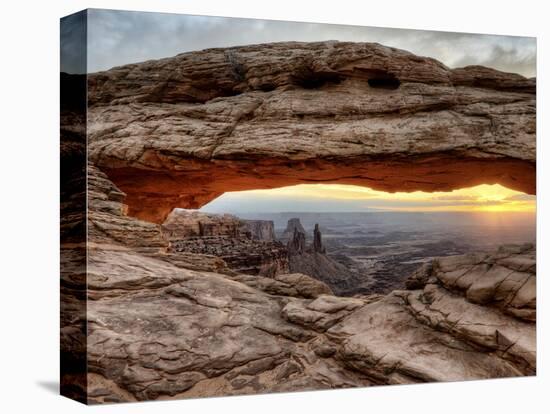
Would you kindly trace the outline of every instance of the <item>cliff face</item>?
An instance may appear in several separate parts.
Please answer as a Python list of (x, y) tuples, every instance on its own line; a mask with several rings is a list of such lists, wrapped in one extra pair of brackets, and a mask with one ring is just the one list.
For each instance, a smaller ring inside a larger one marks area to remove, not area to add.
[(535, 194), (535, 80), (478, 66), (451, 70), (433, 59), (416, 56), (405, 51), (369, 43), (323, 42), (310, 43), (288, 42), (184, 53), (172, 58), (123, 66), (89, 76), (88, 138), (90, 158), (127, 194), (128, 214), (161, 224), (174, 207), (197, 208), (227, 191), (277, 187), (294, 184), (324, 182), (361, 185), (384, 191), (444, 191), (486, 183), (496, 183), (531, 194)]
[(171, 241), (170, 252), (204, 254), (218, 257), (226, 263), (228, 267), (236, 272), (254, 275), (259, 275), (271, 277), (278, 274), (289, 272), (289, 260), (286, 248), (280, 243), (275, 241), (267, 242), (259, 242), (246, 238), (240, 238), (217, 236), (212, 237), (190, 237), (183, 239)]
[(253, 221), (243, 220), (228, 214), (220, 215), (179, 209), (175, 209), (168, 217), (161, 227), (163, 235), (170, 243), (168, 251), (176, 254), (187, 253), (212, 256), (222, 259), (230, 269), (242, 273), (269, 276), (289, 272), (288, 255), (285, 247), (274, 239), (273, 228), (273, 222), (257, 220)]
[(274, 224), (272, 221), (264, 220), (245, 220), (229, 214), (211, 214), (192, 210), (174, 209), (162, 224), (163, 233), (170, 239), (178, 239), (190, 237), (225, 236), (239, 238), (246, 237), (254, 240), (263, 241), (275, 241)]
[(241, 228), (242, 224), (240, 219), (234, 216), (227, 214), (221, 215), (204, 213), (199, 211), (175, 209), (162, 224), (163, 233), (170, 239), (181, 239), (191, 237), (226, 236), (231, 237), (245, 237), (245, 231)]
[(267, 242), (276, 240), (275, 236), (274, 225), (273, 221), (265, 220), (242, 220), (244, 229), (250, 232), (252, 239), (262, 241), (267, 241)]

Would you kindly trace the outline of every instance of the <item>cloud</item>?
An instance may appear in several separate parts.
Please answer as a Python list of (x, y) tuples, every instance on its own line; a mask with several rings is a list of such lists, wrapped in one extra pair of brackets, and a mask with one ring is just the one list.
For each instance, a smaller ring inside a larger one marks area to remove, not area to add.
[(456, 201), (463, 202), (469, 202), (474, 201), (478, 199), (478, 197), (474, 195), (470, 195), (459, 194), (455, 195), (450, 195), (436, 196), (432, 197), (433, 200), (438, 201), (451, 201), (458, 202)]
[(236, 196), (237, 193), (226, 193), (201, 208), (201, 211), (216, 213), (232, 213), (237, 214), (245, 212), (274, 212), (297, 211), (322, 212), (343, 212), (366, 211), (375, 211), (380, 209), (374, 206), (367, 205), (361, 200), (320, 199), (306, 197), (288, 196), (284, 196), (273, 198), (258, 197), (253, 195), (248, 197), (244, 196)]
[(521, 201), (534, 202), (536, 201), (536, 197), (535, 195), (523, 194), (517, 194), (509, 196), (504, 200), (509, 201)]
[(86, 51), (85, 47), (86, 39), (86, 11), (82, 11), (65, 17), (61, 21), (60, 36), (61, 72), (72, 73), (70, 74), (86, 73)]
[(437, 199), (421, 200), (416, 201), (414, 200), (395, 200), (379, 199), (369, 200), (368, 205), (373, 207), (382, 208), (387, 208), (397, 206), (400, 208), (424, 208), (422, 207), (430, 208), (435, 207), (446, 208), (448, 209), (454, 207), (482, 207), (504, 205), (505, 202), (498, 200), (479, 200), (475, 198), (470, 199), (458, 200), (448, 200), (442, 201)]
[(507, 48), (497, 44), (493, 46), (491, 52), (485, 56), (479, 55), (465, 55), (463, 58), (456, 62), (456, 66), (481, 65), (495, 68), (504, 71), (523, 74), (528, 77), (534, 77), (536, 74), (536, 50), (532, 50), (532, 48), (522, 49), (513, 46)]
[(183, 52), (215, 47), (226, 47), (258, 43), (285, 41), (313, 41), (332, 40), (366, 42), (375, 42), (410, 51), (416, 54), (436, 58), (451, 68), (473, 64), (481, 64), (505, 71), (517, 72), (526, 76), (534, 76), (536, 69), (536, 43), (535, 38), (384, 28), (262, 20), (155, 13), (104, 10), (89, 10), (89, 71), (93, 72), (124, 64), (172, 56)]

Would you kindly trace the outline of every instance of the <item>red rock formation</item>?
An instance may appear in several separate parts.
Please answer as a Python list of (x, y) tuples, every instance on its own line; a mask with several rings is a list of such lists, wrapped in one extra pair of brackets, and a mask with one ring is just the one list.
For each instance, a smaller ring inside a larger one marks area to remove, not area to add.
[(245, 233), (241, 230), (242, 224), (240, 218), (227, 214), (220, 215), (218, 214), (211, 214), (195, 211), (177, 210), (172, 211), (162, 225), (162, 230), (166, 237), (171, 240), (175, 240), (193, 237), (224, 236), (235, 237), (244, 237)]
[(289, 42), (185, 53), (172, 58), (123, 66), (89, 76), (89, 155), (126, 194), (129, 214), (150, 221), (161, 223), (174, 207), (198, 208), (225, 192), (322, 182), (360, 185), (383, 191), (445, 191), (487, 183), (496, 183), (531, 194), (535, 194), (535, 80), (476, 66), (451, 70), (435, 60), (377, 44), (328, 42), (310, 43)]

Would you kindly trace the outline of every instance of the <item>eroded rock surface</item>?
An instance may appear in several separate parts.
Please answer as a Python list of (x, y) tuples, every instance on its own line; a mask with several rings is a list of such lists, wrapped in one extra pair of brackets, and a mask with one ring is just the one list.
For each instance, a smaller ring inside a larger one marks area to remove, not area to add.
[(273, 222), (258, 220), (248, 221), (229, 214), (222, 215), (205, 213), (193, 210), (175, 209), (168, 217), (161, 227), (163, 235), (169, 242), (168, 252), (177, 254), (194, 254), (212, 256), (222, 259), (230, 269), (236, 272), (257, 275), (271, 276), (289, 272), (289, 262), (287, 250), (284, 245), (274, 239)]
[(302, 388), (324, 388), (369, 383), (360, 374), (348, 372), (337, 364), (321, 361), (307, 345), (314, 335), (307, 330), (286, 321), (281, 314), (282, 304), (278, 298), (218, 274), (179, 269), (168, 263), (142, 256), (130, 251), (110, 250), (104, 249), (90, 251), (90, 299), (88, 309), (88, 366), (91, 373), (114, 381), (119, 388), (126, 390), (136, 399), (234, 394), (292, 388), (293, 383)]
[[(83, 323), (87, 324), (88, 401), (92, 403), (304, 390), (430, 381), (447, 381), (532, 375), (536, 368), (535, 324), (529, 316), (537, 305), (528, 281), (535, 277), (534, 246), (506, 246), (495, 252), (437, 259), (414, 274), (411, 290), (395, 291), (391, 294), (350, 297), (335, 297), (327, 285), (304, 274), (282, 274), (272, 278), (235, 273), (206, 256), (195, 255), (195, 260), (166, 252), (168, 241), (163, 238), (160, 227), (124, 215), (123, 195), (97, 168), (89, 167), (91, 190), (89, 220), (91, 242), (88, 247), (87, 312), (64, 324), (62, 335), (65, 350), (83, 347), (75, 335)], [(505, 278), (476, 278), (469, 288), (454, 277), (459, 269), (466, 275), (481, 263), (491, 267), (503, 266), (514, 272)], [(71, 296), (71, 279), (68, 274), (63, 282), (67, 308), (84, 298)], [(144, 233), (151, 246), (133, 236), (121, 237), (125, 227)], [(485, 293), (480, 296), (467, 292), (482, 279)], [(83, 269), (76, 253), (74, 263), (64, 268)], [(72, 277), (84, 276), (76, 270)]]
[(531, 194), (535, 194), (535, 80), (478, 66), (450, 69), (433, 59), (372, 43), (326, 42), (305, 43), (289, 42), (190, 52), (170, 58), (123, 66), (89, 76), (88, 140), (90, 158), (127, 194), (128, 214), (161, 224), (174, 207), (197, 208), (227, 191), (278, 187), (301, 183), (327, 182), (362, 185), (385, 191), (444, 191), (486, 183), (497, 183)]
[[(412, 276), (408, 286), (416, 290), (396, 291), (352, 314), (326, 332), (343, 344), (340, 355), (343, 361), (368, 375), (371, 379), (386, 383), (403, 383), (423, 381), (445, 381), (535, 374), (536, 368), (536, 327), (534, 323), (536, 308), (534, 246), (528, 244), (520, 246), (503, 246), (496, 251), (484, 254), (455, 256), (435, 259), (431, 265), (423, 267)], [(484, 272), (479, 274), (482, 264)]]
[(460, 256), (446, 259), (440, 259), (434, 269), (434, 275), (447, 289), (462, 291), (469, 301), (478, 304), (495, 306), (507, 313), (526, 320), (535, 321), (536, 317), (536, 253), (533, 244), (503, 246), (492, 254), (484, 254)]

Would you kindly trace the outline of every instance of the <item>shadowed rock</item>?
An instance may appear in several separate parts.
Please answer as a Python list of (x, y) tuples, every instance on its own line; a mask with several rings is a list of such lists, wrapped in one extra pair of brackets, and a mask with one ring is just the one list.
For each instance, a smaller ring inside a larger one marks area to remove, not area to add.
[(313, 248), (314, 252), (322, 253), (322, 254), (326, 253), (326, 250), (322, 243), (322, 237), (321, 233), (319, 229), (319, 225), (315, 223), (313, 242)]
[(262, 241), (276, 241), (274, 226), (274, 222), (269, 220), (242, 220), (244, 229), (245, 228), (250, 232), (252, 239)]
[(305, 252), (306, 248), (305, 232), (301, 232), (298, 228), (294, 227), (293, 234), (292, 238), (288, 241), (287, 248), (290, 256), (299, 255), (303, 254)]

